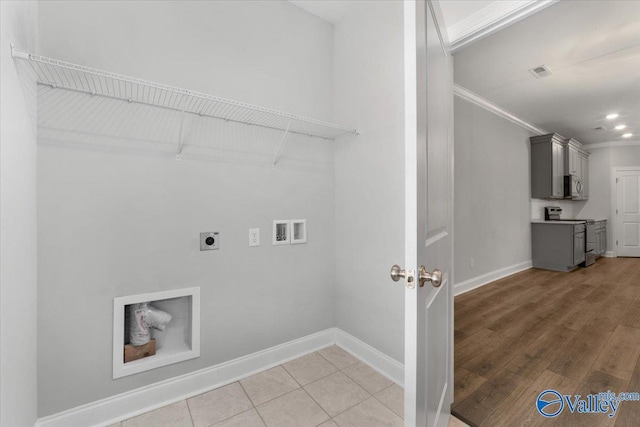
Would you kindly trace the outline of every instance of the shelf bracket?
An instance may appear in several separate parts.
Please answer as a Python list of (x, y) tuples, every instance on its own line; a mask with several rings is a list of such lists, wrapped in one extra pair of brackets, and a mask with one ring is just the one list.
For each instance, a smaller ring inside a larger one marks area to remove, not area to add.
[(17, 59), (29, 60), (32, 58), (31, 57), (29, 53), (30, 52), (24, 51), (15, 47), (14, 44), (10, 44), (12, 58)]
[(275, 167), (280, 157), (285, 141), (290, 129), (293, 119), (290, 119), (286, 129), (282, 137), (280, 142), (279, 147), (273, 161), (273, 166)]
[(183, 110), (181, 111), (180, 120), (179, 136), (178, 145), (178, 149), (176, 155), (176, 161), (180, 161), (181, 159), (181, 155), (183, 150), (184, 142), (184, 131), (185, 111)]

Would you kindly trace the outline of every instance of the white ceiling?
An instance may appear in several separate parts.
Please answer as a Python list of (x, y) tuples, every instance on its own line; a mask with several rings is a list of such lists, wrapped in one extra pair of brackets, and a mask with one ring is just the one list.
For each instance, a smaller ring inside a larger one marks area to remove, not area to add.
[(343, 17), (350, 6), (350, 2), (342, 0), (289, 0), (289, 2), (330, 23), (336, 23)]
[[(502, 30), (455, 52), (455, 83), (487, 99), (536, 126), (588, 144), (592, 143), (627, 140), (620, 135), (631, 131), (634, 135), (630, 140), (640, 141), (640, 1), (591, 0), (587, 1), (563, 1)], [(543, 64), (551, 68), (553, 75), (537, 80), (528, 70)], [(621, 117), (612, 121), (605, 119), (605, 115), (616, 111)], [(626, 124), (624, 132), (613, 129), (616, 124)], [(590, 130), (598, 126), (608, 127), (606, 131)]]
[[(350, 7), (350, 1), (340, 0), (289, 0), (289, 2), (326, 21), (332, 23), (336, 23), (343, 17)], [(449, 27), (455, 25), (471, 15), (491, 5), (500, 1), (492, 0), (441, 0), (440, 3), (446, 26)], [(512, 0), (510, 1), (500, 0), (505, 3), (518, 3), (527, 2), (524, 0)]]
[[(640, 142), (640, 0), (605, 0), (571, 1), (565, 0), (551, 5), (524, 19), (455, 51), (455, 83), (498, 105), (535, 126), (576, 139), (586, 144), (603, 142), (628, 141)], [(461, 26), (467, 27), (477, 17), (515, 9), (534, 2), (530, 0), (440, 0), (442, 12), (448, 29), (457, 33)], [(347, 11), (351, 2), (339, 0), (289, 0), (290, 2), (331, 23), (339, 21)], [(552, 70), (552, 76), (537, 80), (528, 70), (544, 64)], [(621, 116), (615, 121), (606, 120), (604, 115), (615, 111)], [(628, 127), (621, 132), (613, 129), (616, 124), (624, 124)], [(626, 131), (635, 135), (628, 139), (620, 137)], [(607, 127), (605, 131), (591, 130), (599, 126)]]

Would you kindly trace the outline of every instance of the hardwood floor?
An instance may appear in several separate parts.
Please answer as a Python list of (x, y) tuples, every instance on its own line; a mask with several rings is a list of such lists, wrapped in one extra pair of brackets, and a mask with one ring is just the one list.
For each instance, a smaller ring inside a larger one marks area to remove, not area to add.
[(566, 407), (557, 418), (546, 419), (535, 410), (537, 396), (546, 389), (553, 389), (563, 394), (596, 394), (600, 392), (640, 392), (640, 258), (601, 258), (595, 265), (568, 273), (531, 269), (505, 278), (455, 298), (455, 395), (452, 413), (471, 426), (535, 426), (539, 425), (562, 426), (640, 426), (640, 402), (622, 402), (614, 418), (601, 414), (572, 414)]

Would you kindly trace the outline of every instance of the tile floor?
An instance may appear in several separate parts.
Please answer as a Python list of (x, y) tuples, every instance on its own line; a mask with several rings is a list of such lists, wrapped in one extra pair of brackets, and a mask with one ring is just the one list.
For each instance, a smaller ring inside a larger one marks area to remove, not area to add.
[[(118, 423), (112, 427), (304, 427), (347, 427), (403, 426), (403, 389), (337, 346), (331, 346), (225, 386)], [(449, 427), (463, 427), (467, 425), (452, 417)]]

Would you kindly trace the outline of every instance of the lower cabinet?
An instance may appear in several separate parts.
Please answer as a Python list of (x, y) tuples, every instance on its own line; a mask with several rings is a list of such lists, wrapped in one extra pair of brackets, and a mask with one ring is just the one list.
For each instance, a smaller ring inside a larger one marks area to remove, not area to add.
[(540, 221), (542, 222), (532, 222), (532, 259), (533, 267), (559, 271), (570, 271), (576, 268), (585, 261), (586, 227), (584, 223), (576, 224), (569, 222)]
[(597, 221), (595, 228), (596, 242), (595, 255), (598, 257), (605, 255), (607, 248), (607, 220)]

